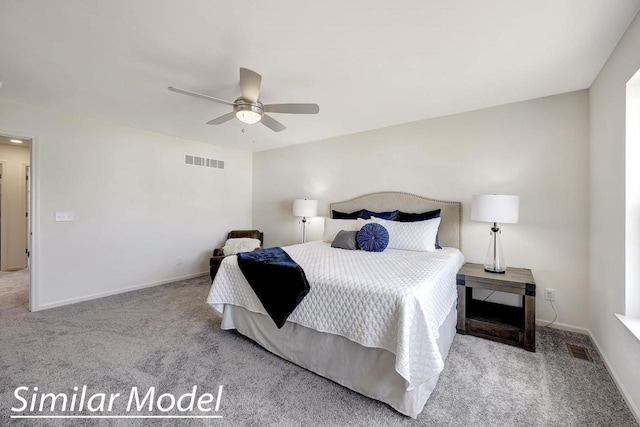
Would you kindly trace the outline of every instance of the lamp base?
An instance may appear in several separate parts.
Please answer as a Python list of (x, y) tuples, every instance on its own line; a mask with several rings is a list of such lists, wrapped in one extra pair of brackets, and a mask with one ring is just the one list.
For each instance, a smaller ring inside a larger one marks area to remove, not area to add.
[(485, 262), (484, 263), (484, 270), (491, 273), (502, 274), (506, 273), (506, 268), (500, 238), (500, 229), (497, 223), (494, 223), (491, 229), (491, 234), (490, 243)]
[(302, 225), (302, 242), (300, 243), (306, 243), (306, 225), (307, 221), (306, 217), (302, 217), (302, 221), (301, 219)]

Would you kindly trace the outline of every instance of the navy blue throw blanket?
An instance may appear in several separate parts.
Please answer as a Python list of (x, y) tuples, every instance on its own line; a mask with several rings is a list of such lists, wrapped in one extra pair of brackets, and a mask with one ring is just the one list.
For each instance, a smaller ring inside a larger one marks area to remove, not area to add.
[(308, 293), (310, 289), (308, 281), (302, 268), (282, 249), (277, 247), (249, 252), (242, 252), (237, 254), (238, 264), (242, 272), (264, 307), (279, 329), (283, 327), (287, 318)]

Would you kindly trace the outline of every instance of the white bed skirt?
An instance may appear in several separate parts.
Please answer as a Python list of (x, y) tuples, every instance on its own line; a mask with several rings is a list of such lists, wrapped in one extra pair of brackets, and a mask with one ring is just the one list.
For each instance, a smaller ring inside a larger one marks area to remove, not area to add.
[[(407, 391), (407, 381), (395, 371), (395, 356), (387, 350), (376, 348), (368, 348), (338, 335), (324, 333), (287, 321), (282, 329), (278, 329), (270, 318), (266, 315), (255, 313), (238, 306), (226, 304), (222, 314), (222, 329), (229, 330), (234, 329), (255, 341), (270, 352), (368, 397), (384, 402), (402, 414), (415, 418), (422, 410), (438, 381), (439, 374), (431, 377), (426, 383)], [(457, 312), (455, 303), (439, 329), (438, 349), (444, 361), (448, 353), (456, 333)]]

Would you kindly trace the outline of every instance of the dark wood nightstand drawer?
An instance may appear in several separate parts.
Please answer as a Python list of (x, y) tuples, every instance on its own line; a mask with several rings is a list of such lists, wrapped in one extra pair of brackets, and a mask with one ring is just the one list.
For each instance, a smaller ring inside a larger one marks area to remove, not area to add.
[(521, 331), (521, 329), (510, 325), (484, 322), (476, 319), (468, 319), (466, 320), (467, 324), (467, 333), (473, 335), (492, 338), (500, 341), (517, 345), (522, 345), (524, 335)]

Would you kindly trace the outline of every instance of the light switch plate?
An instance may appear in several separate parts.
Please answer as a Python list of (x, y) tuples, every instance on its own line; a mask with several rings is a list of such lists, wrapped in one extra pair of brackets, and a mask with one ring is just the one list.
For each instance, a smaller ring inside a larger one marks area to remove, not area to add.
[(56, 211), (55, 214), (55, 222), (73, 221), (73, 212), (67, 211)]

